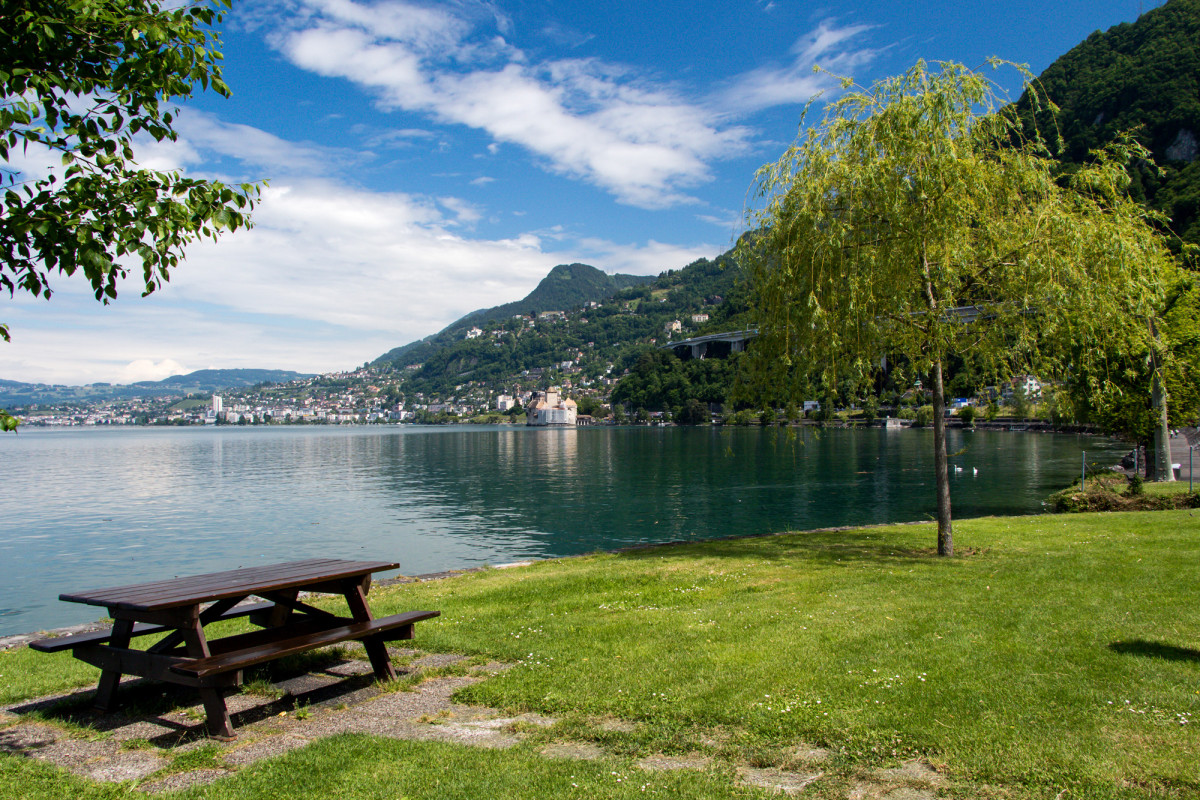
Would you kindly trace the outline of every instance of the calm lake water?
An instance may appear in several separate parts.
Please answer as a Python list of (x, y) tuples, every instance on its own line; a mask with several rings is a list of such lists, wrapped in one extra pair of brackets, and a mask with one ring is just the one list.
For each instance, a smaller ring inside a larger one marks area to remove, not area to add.
[[(0, 636), (95, 619), (101, 610), (60, 602), (58, 593), (318, 556), (396, 560), (405, 575), (582, 553), (636, 544), (842, 525), (926, 519), (934, 513), (931, 432), (907, 430), (803, 430), (695, 428), (612, 428), (385, 427), (30, 429), (0, 437), (0, 564)], [(1091, 462), (1114, 463), (1124, 448), (1110, 439), (1065, 435), (951, 431), (949, 448), (958, 452), (951, 493), (956, 517), (1038, 512), (1043, 498), (1078, 475), (1081, 449)]]

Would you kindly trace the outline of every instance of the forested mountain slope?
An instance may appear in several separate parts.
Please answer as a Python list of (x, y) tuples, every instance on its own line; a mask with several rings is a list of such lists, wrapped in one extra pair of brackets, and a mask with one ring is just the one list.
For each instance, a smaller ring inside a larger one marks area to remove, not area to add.
[(422, 363), (439, 349), (463, 337), (469, 329), (497, 320), (509, 319), (516, 315), (535, 315), (540, 312), (555, 310), (563, 311), (606, 299), (623, 289), (652, 282), (655, 277), (606, 273), (594, 267), (579, 263), (555, 266), (532, 292), (523, 299), (468, 314), (432, 336), (394, 349), (376, 359), (375, 366)]
[[(458, 394), (465, 383), (497, 389), (520, 383), (532, 388), (570, 376), (577, 385), (590, 385), (611, 374), (619, 374), (649, 347), (703, 332), (744, 326), (745, 306), (737, 287), (738, 270), (729, 252), (713, 260), (701, 259), (681, 269), (668, 271), (646, 283), (622, 289), (605, 300), (549, 309), (564, 312), (560, 318), (529, 320), (526, 300), (513, 305), (522, 319), (514, 319), (514, 314), (498, 314), (488, 321), (473, 314), (418, 347), (398, 350), (401, 361), (391, 361), (391, 366), (404, 372), (404, 392), (444, 396)], [(465, 331), (474, 326), (483, 329), (480, 336), (467, 339)], [(678, 319), (682, 330), (668, 335), (667, 324)]]
[[(1130, 131), (1150, 150), (1162, 174), (1145, 164), (1134, 166), (1131, 194), (1171, 217), (1173, 231), (1185, 242), (1200, 243), (1200, 0), (1172, 0), (1142, 15), (1136, 22), (1120, 24), (1103, 32), (1098, 31), (1052, 63), (1038, 79), (1048, 98), (1061, 109), (1056, 123), (1064, 147), (1061, 158), (1079, 164), (1089, 158), (1089, 151), (1114, 140), (1122, 131)], [(1053, 136), (1055, 123), (1047, 112), (1037, 119), (1047, 138)], [(1028, 96), (1018, 101), (1026, 117), (1030, 114)]]

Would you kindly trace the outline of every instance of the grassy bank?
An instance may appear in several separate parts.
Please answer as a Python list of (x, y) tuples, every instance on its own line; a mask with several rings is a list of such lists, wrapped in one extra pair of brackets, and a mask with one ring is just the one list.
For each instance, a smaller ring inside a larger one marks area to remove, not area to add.
[(1132, 481), (1124, 475), (1109, 473), (1102, 473), (1088, 479), (1085, 486), (1081, 488), (1079, 481), (1047, 498), (1050, 508), (1059, 512), (1106, 511), (1147, 511), (1200, 508), (1200, 491), (1189, 491), (1189, 481), (1156, 482), (1137, 480)]
[[(562, 721), (544, 736), (595, 741), (615, 755), (610, 763), (564, 765), (533, 757), (530, 744), (497, 754), (440, 745), (340, 737), (270, 761), (181, 797), (266, 797), (302, 777), (288, 797), (620, 797), (647, 792), (676, 797), (759, 796), (727, 779), (735, 765), (792, 767), (798, 747), (828, 747), (832, 758), (806, 796), (843, 798), (856, 773), (916, 756), (929, 761), (951, 780), (947, 796), (1102, 798), (1196, 797), (1200, 790), (1200, 511), (1181, 511), (967, 520), (955, 524), (960, 558), (934, 557), (932, 526), (906, 526), (728, 541), (539, 563), (527, 568), (479, 573), (445, 581), (376, 589), (372, 604), (381, 614), (418, 607), (441, 609), (442, 618), (418, 627), (419, 646), (518, 662), (512, 670), (462, 691), (460, 699), (521, 711), (541, 711)], [(0, 655), (6, 701), (92, 680), (94, 674), (66, 658), (19, 651)], [(19, 757), (0, 756), (0, 794), (37, 785), (44, 796), (98, 797), (125, 791), (79, 781)], [(637, 756), (689, 752), (714, 755), (716, 768), (706, 773), (607, 780)], [(360, 775), (331, 793), (324, 775)], [(619, 731), (602, 722), (614, 718), (636, 723)]]

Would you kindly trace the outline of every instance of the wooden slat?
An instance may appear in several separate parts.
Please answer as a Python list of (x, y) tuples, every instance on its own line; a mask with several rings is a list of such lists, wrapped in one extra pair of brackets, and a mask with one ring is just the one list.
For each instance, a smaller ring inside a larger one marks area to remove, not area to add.
[(321, 559), (262, 567), (249, 568), (177, 578), (127, 586), (96, 590), (86, 593), (92, 600), (77, 596), (60, 595), (61, 599), (107, 606), (124, 605), (140, 607), (151, 604), (155, 607), (163, 607), (177, 598), (184, 604), (190, 604), (198, 600), (215, 599), (217, 593), (237, 593), (243, 586), (271, 588), (277, 583), (287, 583), (293, 580), (311, 578), (318, 579), (339, 566), (338, 560)]
[(311, 559), (304, 561), (227, 571), (126, 586), (60, 594), (61, 600), (130, 611), (152, 611), (216, 600), (242, 595), (252, 595), (264, 591), (277, 591), (364, 576), (376, 572), (399, 568), (397, 563), (374, 561), (352, 561), (337, 559)]
[(179, 595), (191, 603), (196, 596), (202, 599), (213, 597), (213, 591), (236, 590), (243, 585), (267, 585), (313, 574), (320, 576), (339, 565), (336, 559), (316, 559), (306, 561), (204, 574), (78, 593), (59, 595), (61, 599), (100, 605), (119, 603), (137, 604), (145, 601), (156, 602)]
[(205, 658), (190, 660), (172, 665), (171, 670), (185, 676), (201, 678), (229, 671), (242, 669), (290, 655), (345, 641), (365, 638), (377, 635), (385, 636), (389, 631), (411, 625), (416, 622), (439, 616), (439, 611), (413, 611), (372, 620), (331, 627), (305, 634), (272, 642), (263, 643)]
[[(107, 642), (111, 635), (111, 629), (52, 638), (32, 642), (28, 645), (33, 649), (42, 652), (57, 652), (68, 649)], [(234, 607), (220, 616), (219, 620), (227, 620), (249, 615), (274, 608), (274, 603), (258, 603)], [(133, 626), (131, 635), (135, 637), (169, 632), (174, 629), (162, 625), (143, 623), (137, 623)]]

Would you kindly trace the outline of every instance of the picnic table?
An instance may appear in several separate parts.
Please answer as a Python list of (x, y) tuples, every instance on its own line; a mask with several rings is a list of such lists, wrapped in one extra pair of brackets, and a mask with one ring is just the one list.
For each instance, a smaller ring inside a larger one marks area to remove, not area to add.
[[(120, 676), (128, 674), (197, 688), (204, 704), (210, 736), (230, 740), (234, 735), (223, 691), (242, 684), (242, 670), (286, 656), (350, 640), (362, 640), (377, 679), (395, 679), (385, 642), (412, 638), (414, 623), (440, 615), (438, 611), (414, 611), (375, 619), (366, 600), (373, 573), (398, 568), (394, 562), (312, 559), (117, 587), (60, 594), (61, 600), (105, 607), (113, 621), (110, 629), (31, 642), (30, 647), (46, 653), (70, 649), (75, 657), (102, 669), (94, 704), (102, 713), (114, 707)], [(245, 616), (261, 629), (209, 640), (204, 629), (207, 624)], [(342, 595), (350, 616), (340, 616), (307, 603), (300, 593)], [(154, 634), (166, 634), (143, 650), (133, 646), (133, 640)], [(266, 602), (243, 603), (253, 596)]]

